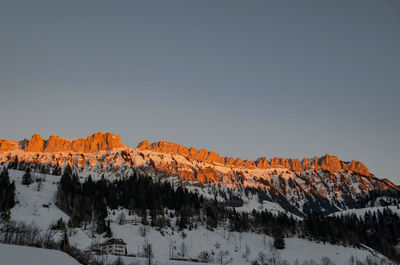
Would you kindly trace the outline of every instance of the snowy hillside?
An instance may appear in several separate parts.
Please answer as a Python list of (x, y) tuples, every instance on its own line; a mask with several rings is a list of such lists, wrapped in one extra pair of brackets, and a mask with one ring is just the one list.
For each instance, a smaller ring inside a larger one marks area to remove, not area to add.
[[(187, 252), (186, 257), (197, 258), (201, 252), (206, 251), (209, 253), (214, 253), (213, 257), (217, 260), (218, 254), (222, 251), (229, 251), (227, 259), (232, 259), (231, 265), (237, 265), (244, 264), (256, 259), (260, 252), (267, 254), (271, 251), (270, 247), (273, 241), (272, 237), (254, 233), (245, 233), (231, 232), (222, 228), (212, 231), (200, 227), (191, 231), (186, 229), (182, 232), (169, 230), (163, 231), (164, 236), (158, 231), (148, 226), (146, 236), (142, 236), (141, 229), (141, 225), (137, 226), (129, 224), (120, 225), (116, 222), (111, 225), (114, 237), (121, 238), (128, 244), (127, 248), (128, 252), (136, 254), (142, 250), (142, 246), (146, 242), (153, 244), (155, 258), (160, 261), (167, 261), (170, 254), (170, 247), (175, 249), (171, 252), (177, 256), (183, 251)], [(300, 262), (311, 259), (319, 261), (324, 257), (329, 257), (337, 264), (344, 264), (353, 256), (363, 259), (370, 253), (365, 250), (327, 244), (318, 243), (294, 237), (285, 239), (286, 248), (278, 251), (282, 259), (294, 264), (297, 259)], [(248, 258), (244, 257), (246, 253), (246, 247), (249, 251)], [(127, 261), (132, 258), (126, 258)]]
[(4, 244), (0, 243), (0, 265), (80, 265), (77, 261), (62, 251), (29, 247), (13, 245)]
[[(187, 229), (180, 231), (173, 226), (161, 230), (140, 224), (138, 216), (130, 215), (128, 211), (124, 209), (109, 210), (107, 219), (111, 221), (110, 227), (114, 237), (123, 239), (127, 244), (128, 253), (139, 257), (143, 251), (143, 245), (148, 243), (153, 246), (154, 258), (162, 264), (167, 264), (170, 256), (188, 259), (191, 258), (198, 259), (200, 253), (207, 251), (215, 262), (219, 254), (226, 253), (225, 259), (230, 260), (232, 264), (243, 264), (256, 259), (260, 252), (267, 254), (271, 252), (270, 249), (272, 238), (263, 234), (230, 232), (226, 229), (221, 227), (213, 231), (208, 230), (201, 226), (191, 230)], [(22, 171), (9, 170), (11, 180), (15, 181), (17, 204), (11, 211), (11, 219), (17, 221), (32, 222), (44, 230), (61, 218), (67, 222), (70, 218), (55, 206), (55, 194), (60, 176), (36, 174), (33, 175), (42, 180), (41, 186), (36, 182), (28, 186), (21, 185)], [(362, 259), (371, 253), (366, 250), (314, 242), (294, 237), (285, 239), (286, 248), (277, 252), (281, 258), (286, 260), (293, 264), (296, 260), (301, 261), (312, 259), (318, 261), (323, 257), (329, 257), (337, 264), (343, 264), (352, 256)], [(105, 241), (102, 235), (95, 234), (89, 226), (69, 229), (69, 239), (71, 246), (75, 246), (82, 250), (90, 250), (92, 246)], [(144, 258), (136, 257), (123, 257), (126, 262), (140, 261)], [(108, 255), (107, 260), (115, 260), (116, 256)], [(7, 246), (1, 246), (0, 251), (6, 251)], [(120, 222), (122, 212), (125, 220)], [(168, 264), (181, 264), (179, 261)], [(175, 223), (176, 219), (172, 218), (171, 223)], [(43, 261), (37, 264), (48, 264)], [(33, 250), (28, 249), (26, 253)]]
[(34, 174), (34, 183), (28, 186), (22, 185), (21, 186), (23, 171), (10, 170), (10, 179), (16, 182), (16, 198), (17, 204), (11, 209), (11, 216), (12, 220), (26, 222), (28, 223), (33, 222), (42, 229), (47, 229), (58, 220), (61, 218), (68, 223), (69, 217), (58, 208), (55, 205), (56, 200), (55, 195), (57, 188), (57, 184), (61, 176), (38, 174)]

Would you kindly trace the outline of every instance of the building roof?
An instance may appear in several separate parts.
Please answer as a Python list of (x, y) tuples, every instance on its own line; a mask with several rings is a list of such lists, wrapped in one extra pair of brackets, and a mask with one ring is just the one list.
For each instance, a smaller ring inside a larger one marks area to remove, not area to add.
[(101, 246), (114, 244), (125, 245), (127, 244), (121, 239), (117, 239), (113, 238), (111, 239), (110, 239), (106, 241), (99, 245), (101, 245)]

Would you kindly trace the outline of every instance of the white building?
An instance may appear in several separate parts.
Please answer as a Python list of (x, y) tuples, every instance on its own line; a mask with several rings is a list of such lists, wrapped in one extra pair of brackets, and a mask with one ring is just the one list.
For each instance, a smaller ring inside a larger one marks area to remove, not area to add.
[(126, 244), (122, 239), (117, 239), (111, 238), (113, 239), (110, 239), (101, 244), (100, 245), (100, 250), (102, 253), (118, 255), (127, 255)]

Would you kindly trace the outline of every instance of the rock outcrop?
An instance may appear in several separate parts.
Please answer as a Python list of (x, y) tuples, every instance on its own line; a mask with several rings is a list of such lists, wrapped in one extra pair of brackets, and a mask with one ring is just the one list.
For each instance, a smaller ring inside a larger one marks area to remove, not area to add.
[(368, 176), (370, 175), (368, 168), (360, 162), (358, 161), (353, 160), (349, 163), (347, 163), (347, 168), (348, 166), (349, 170), (363, 175)]
[(164, 153), (174, 154), (183, 156), (189, 160), (194, 160), (214, 164), (219, 164), (230, 167), (240, 167), (248, 169), (258, 168), (262, 169), (282, 167), (297, 173), (313, 168), (317, 170), (321, 169), (328, 172), (333, 173), (341, 172), (342, 170), (351, 171), (363, 175), (368, 176), (370, 175), (369, 171), (361, 162), (357, 161), (348, 162), (340, 161), (338, 157), (327, 154), (319, 158), (317, 157), (311, 159), (305, 158), (301, 161), (297, 159), (289, 159), (273, 157), (269, 161), (266, 157), (262, 157), (254, 161), (250, 160), (244, 160), (240, 158), (222, 157), (215, 152), (202, 149), (198, 150), (192, 147), (188, 148), (174, 143), (162, 141), (149, 143), (146, 139), (138, 144), (137, 149), (142, 150), (149, 150)]
[(18, 142), (4, 139), (0, 139), (0, 152), (10, 151), (16, 149), (18, 149)]
[(51, 135), (47, 141), (43, 151), (46, 152), (64, 152), (71, 151), (72, 149), (72, 140), (65, 139), (58, 136)]
[(72, 151), (77, 152), (92, 153), (97, 152), (103, 150), (110, 150), (108, 149), (123, 147), (121, 140), (119, 135), (115, 135), (111, 133), (103, 133), (99, 132), (89, 136), (85, 139), (80, 139), (73, 141), (71, 147)]
[(256, 160), (256, 164), (258, 168), (265, 169), (270, 167), (270, 164), (266, 157), (261, 157), (263, 158), (260, 158)]
[(104, 150), (108, 150), (114, 148), (127, 147), (121, 143), (120, 136), (109, 133), (96, 132), (85, 139), (73, 139), (75, 140), (66, 139), (53, 135), (46, 141), (38, 134), (33, 135), (30, 140), (25, 140), (18, 142), (6, 140), (0, 140), (0, 151), (23, 150), (27, 152), (49, 152), (53, 153), (58, 152), (73, 152), (92, 153)]
[(326, 156), (321, 157), (321, 159), (319, 159), (319, 164), (322, 170), (328, 171), (332, 173), (334, 172), (338, 172), (342, 170), (342, 167), (339, 159), (335, 156), (331, 156), (328, 154), (324, 155)]
[(43, 151), (43, 147), (45, 142), (42, 137), (38, 134), (34, 134), (29, 141), (27, 145), (24, 150), (28, 152), (41, 152)]

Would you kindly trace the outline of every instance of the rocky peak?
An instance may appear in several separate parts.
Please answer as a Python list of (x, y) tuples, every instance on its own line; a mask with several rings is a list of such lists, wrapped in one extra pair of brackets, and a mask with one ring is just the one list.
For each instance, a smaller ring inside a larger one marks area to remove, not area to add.
[[(82, 150), (82, 146), (83, 148), (83, 152), (91, 153), (96, 152), (102, 150), (106, 150), (114, 148), (122, 147), (125, 145), (122, 145), (121, 140), (119, 135), (117, 135), (110, 133), (106, 133), (98, 132), (91, 135), (85, 139), (80, 139), (77, 141), (82, 140), (83, 146), (80, 145), (76, 145), (76, 148)], [(72, 146), (74, 147), (74, 146), (75, 141)]]
[(370, 176), (370, 174), (368, 168), (359, 161), (352, 160), (350, 163), (347, 163), (348, 170), (361, 174), (361, 175)]
[(137, 149), (142, 150), (148, 149), (146, 148), (150, 145), (149, 144), (148, 140), (146, 140), (139, 142), (139, 144), (137, 145)]
[(258, 168), (262, 168), (264, 169), (269, 167), (270, 166), (269, 162), (266, 157), (262, 157), (260, 158), (255, 161), (256, 165)]
[(332, 173), (335, 172), (339, 172), (343, 169), (342, 168), (340, 161), (336, 156), (332, 156), (328, 154), (325, 155), (318, 160), (318, 164), (319, 164), (322, 170), (328, 171)]
[(72, 140), (65, 139), (58, 136), (51, 135), (48, 140), (47, 140), (43, 151), (46, 152), (60, 152), (67, 151), (71, 150)]
[(18, 142), (5, 139), (0, 139), (0, 150), (1, 152), (10, 151), (18, 148)]
[(27, 144), (26, 148), (25, 146), (25, 151), (30, 152), (40, 152), (44, 149), (43, 148), (45, 142), (42, 137), (38, 134), (34, 134), (31, 138)]

